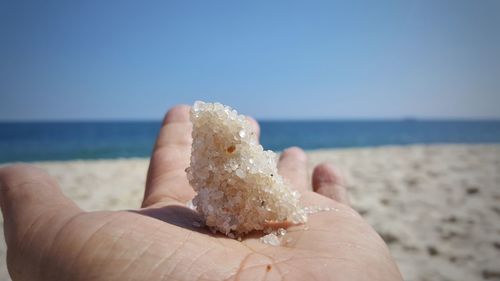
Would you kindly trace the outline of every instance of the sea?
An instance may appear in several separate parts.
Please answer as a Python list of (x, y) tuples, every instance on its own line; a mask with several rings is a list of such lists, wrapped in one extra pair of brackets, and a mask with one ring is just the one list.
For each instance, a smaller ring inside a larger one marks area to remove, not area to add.
[[(500, 120), (463, 121), (425, 120), (391, 120), (365, 121), (361, 120), (313, 121), (260, 121), (261, 129), (261, 142), (265, 149), (279, 151), (291, 146), (298, 146), (308, 150), (327, 148), (373, 147), (393, 145), (434, 144), (454, 143), (467, 144), (500, 143)], [(91, 159), (107, 159), (137, 157), (149, 157), (161, 124), (161, 121), (101, 121), (99, 122), (0, 122), (0, 163), (60, 160)]]

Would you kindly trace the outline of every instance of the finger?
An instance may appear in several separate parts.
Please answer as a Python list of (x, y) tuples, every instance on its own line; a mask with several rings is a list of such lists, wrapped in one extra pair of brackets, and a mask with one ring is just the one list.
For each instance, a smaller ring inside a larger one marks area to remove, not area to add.
[(191, 150), (192, 136), (191, 138), (192, 125), (189, 119), (189, 113), (190, 107), (186, 105), (178, 105), (169, 110), (165, 117), (156, 142), (150, 162), (146, 184), (146, 188), (142, 206), (147, 207), (159, 203), (184, 203), (194, 197), (194, 191), (190, 186), (186, 176), (185, 169), (189, 166)]
[(322, 163), (314, 168), (312, 178), (312, 182), (313, 190), (318, 193), (322, 195), (344, 204), (349, 205), (349, 202), (346, 189), (341, 178), (332, 165), (326, 163)]
[(259, 141), (260, 133), (260, 127), (257, 121), (253, 118), (249, 116), (246, 116), (247, 119), (251, 125), (253, 129), (253, 131), (257, 140), (258, 141)]
[(57, 184), (50, 176), (40, 169), (26, 165), (17, 165), (5, 167), (0, 169), (0, 203), (4, 219), (5, 235), (7, 242), (24, 237), (29, 232), (37, 231), (39, 225), (50, 225), (53, 229), (57, 223), (64, 219), (82, 212), (73, 201), (64, 196)]
[(278, 164), (278, 169), (280, 174), (291, 183), (292, 187), (297, 190), (302, 192), (308, 190), (307, 160), (307, 156), (303, 150), (297, 147), (290, 147), (282, 152)]

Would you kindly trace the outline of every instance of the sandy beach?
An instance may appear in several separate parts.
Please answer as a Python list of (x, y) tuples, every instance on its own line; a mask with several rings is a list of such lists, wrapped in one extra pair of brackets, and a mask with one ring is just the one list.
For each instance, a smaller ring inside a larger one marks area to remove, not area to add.
[[(367, 219), (387, 242), (406, 280), (500, 280), (500, 145), (435, 145), (425, 146), (416, 146), (308, 151), (311, 171), (314, 165), (326, 161), (335, 165), (345, 180), (353, 207)], [(148, 159), (107, 160), (34, 163), (55, 177), (66, 195), (73, 199), (85, 210), (113, 210), (138, 208), (142, 197)], [(0, 246), (0, 280), (10, 280), (5, 263), (6, 247), (2, 238)]]

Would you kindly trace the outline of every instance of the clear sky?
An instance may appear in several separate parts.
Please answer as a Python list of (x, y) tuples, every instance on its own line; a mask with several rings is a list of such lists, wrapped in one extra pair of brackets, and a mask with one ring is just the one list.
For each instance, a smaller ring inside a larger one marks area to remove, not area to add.
[(191, 103), (195, 100), (218, 101), (231, 105), (241, 112), (265, 119), (340, 118), (500, 118), (500, 1), (370, 1), (178, 1), (0, 1), (0, 120), (95, 119), (159, 119), (170, 106), (179, 103)]

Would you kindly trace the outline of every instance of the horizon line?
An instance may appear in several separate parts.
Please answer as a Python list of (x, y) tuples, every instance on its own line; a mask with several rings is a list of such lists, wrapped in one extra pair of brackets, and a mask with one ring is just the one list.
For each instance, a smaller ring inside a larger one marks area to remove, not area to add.
[[(309, 118), (256, 118), (257, 121), (262, 122), (315, 122), (344, 121), (404, 121), (408, 122), (431, 121), (475, 121), (500, 122), (500, 117), (423, 117), (419, 118), (413, 117), (352, 117), (344, 118), (346, 117), (314, 118)], [(121, 118), (107, 118), (97, 119), (83, 118), (79, 119), (75, 118), (67, 118), (65, 119), (0, 119), (0, 123), (90, 123), (125, 122), (162, 122), (162, 118), (133, 118), (129, 119)]]

